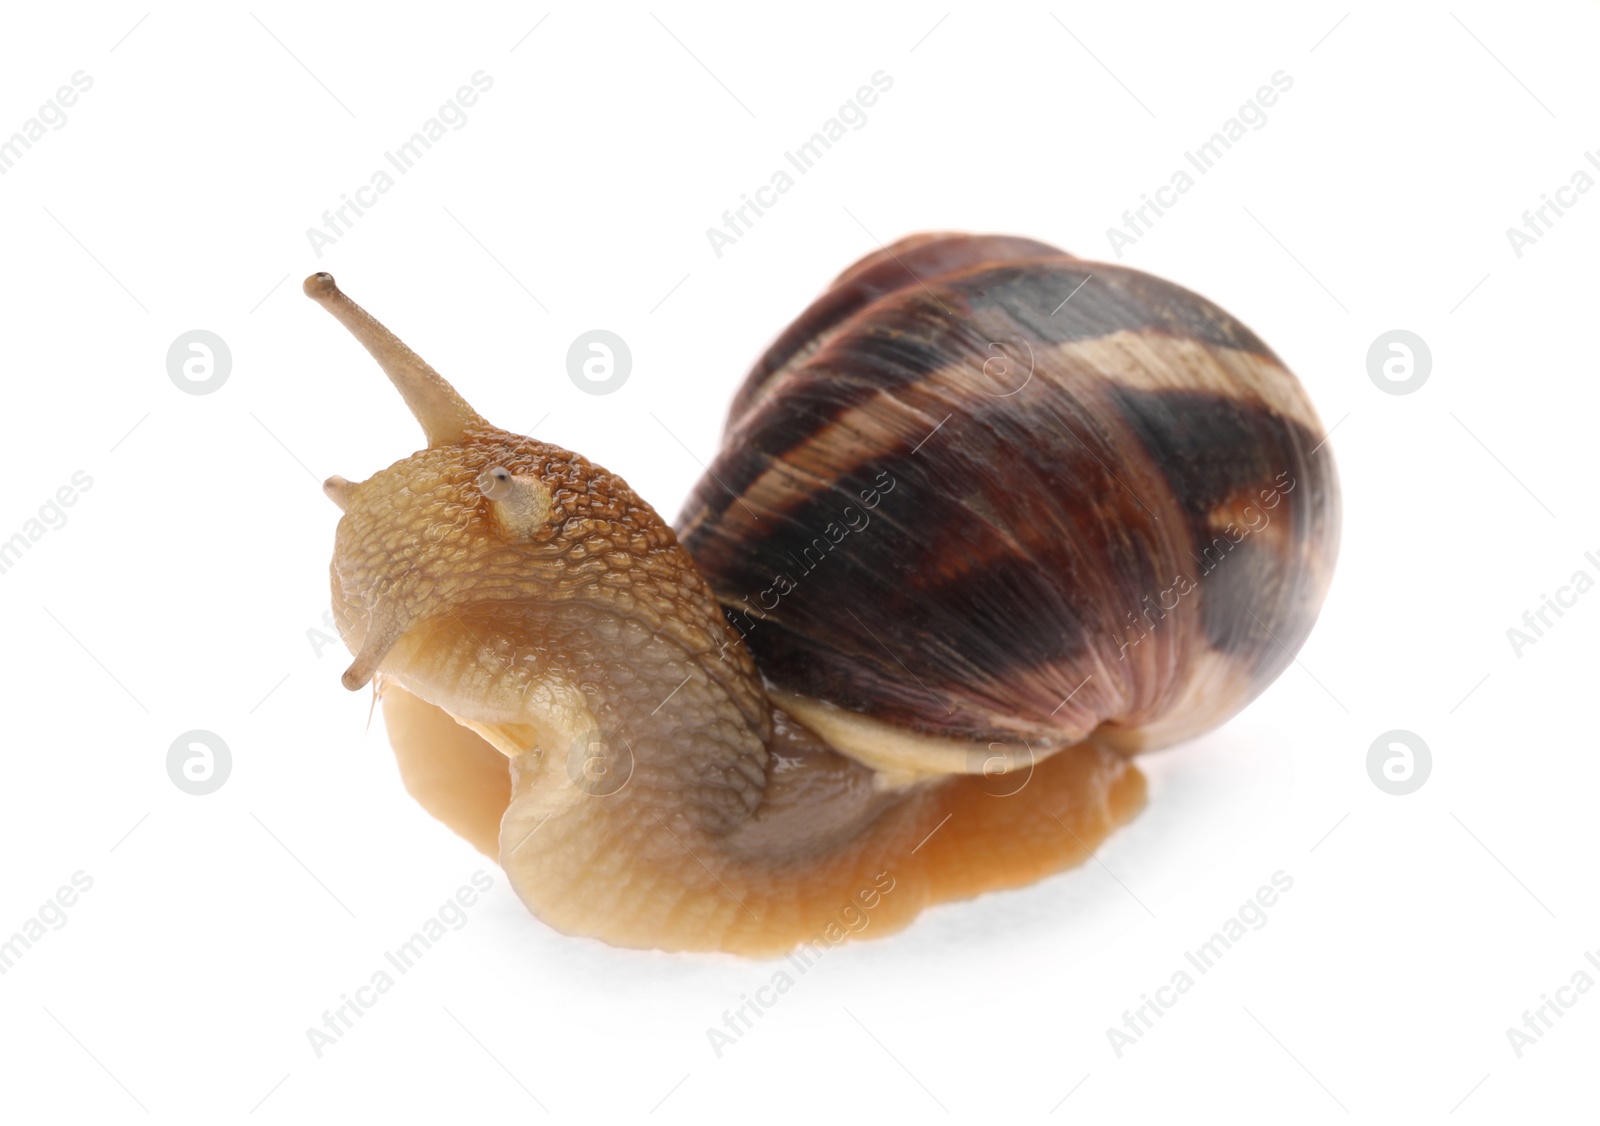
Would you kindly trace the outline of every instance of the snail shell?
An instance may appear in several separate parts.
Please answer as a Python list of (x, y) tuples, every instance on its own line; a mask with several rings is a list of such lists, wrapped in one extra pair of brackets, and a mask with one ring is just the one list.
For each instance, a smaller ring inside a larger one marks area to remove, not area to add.
[(1338, 536), (1338, 491), (1326, 436), (1299, 383), (1251, 332), (1206, 299), (1131, 269), (1083, 261), (1028, 239), (945, 234), (910, 237), (854, 265), (769, 348), (734, 399), (722, 448), (672, 530), (625, 482), (566, 450), (497, 429), (321, 274), (305, 286), (373, 352), (424, 426), (429, 447), (358, 484), (334, 477), (325, 488), (342, 509), (332, 570), (336, 622), (356, 657), (343, 681), (355, 689), (376, 678), (403, 779), (424, 807), (501, 864), (528, 908), (560, 930), (630, 946), (768, 953), (902, 928), (928, 904), (1028, 882), (1078, 862), (1143, 803), (1143, 781), (1127, 755), (1194, 736), (1231, 716), (1281, 673), (1311, 629), (1331, 576)]
[[(925, 235), (904, 240), (853, 266), (767, 351), (735, 398), (721, 452), (686, 504), (678, 532), (790, 709), (842, 738), (862, 736), (861, 758), (888, 734), (834, 714), (840, 709), (901, 731), (980, 742), (1027, 740), (1037, 750), (1078, 741), (1097, 728), (1128, 750), (1171, 744), (1220, 724), (1274, 680), (1310, 633), (1330, 578), (1338, 541), (1338, 486), (1324, 431), (1300, 384), (1253, 333), (1211, 302), (1172, 284), (1124, 267), (1081, 261), (1044, 244), (1020, 238)], [(931, 743), (906, 766), (953, 770)]]

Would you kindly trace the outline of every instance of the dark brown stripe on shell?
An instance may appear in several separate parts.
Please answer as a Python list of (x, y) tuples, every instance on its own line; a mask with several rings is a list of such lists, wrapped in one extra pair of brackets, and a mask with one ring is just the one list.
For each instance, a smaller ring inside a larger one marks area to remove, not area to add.
[(1019, 364), (1022, 356), (1059, 345), (1098, 339), (1120, 332), (1154, 333), (1277, 360), (1251, 331), (1218, 307), (1181, 287), (1135, 271), (1062, 257), (976, 269), (900, 289), (860, 310), (803, 363), (764, 383), (758, 369), (747, 380), (722, 452), (685, 504), (680, 527), (719, 517), (757, 476), (878, 393), (916, 383), (951, 366), (968, 366), (976, 374), (1003, 349)]
[(769, 347), (752, 369), (730, 407), (728, 422), (730, 428), (743, 416), (771, 377), (796, 360), (802, 360), (851, 315), (883, 296), (922, 285), (924, 281), (981, 266), (1015, 260), (1071, 256), (1048, 244), (1015, 236), (975, 236), (957, 233), (931, 233), (909, 236), (861, 259), (837, 278)]
[[(1280, 417), (1239, 400), (1175, 391), (1152, 393), (1114, 387), (1110, 391), (1185, 512), (1192, 542), (1189, 564), (1204, 593), (1201, 603), (1209, 644), (1224, 654), (1257, 654), (1251, 671), (1263, 686), (1276, 676), (1305, 638), (1315, 620), (1315, 606), (1306, 614), (1304, 602), (1311, 593), (1320, 607), (1324, 574), (1306, 562), (1338, 537), (1331, 452), (1321, 438)], [(1263, 646), (1263, 630), (1272, 635)]]

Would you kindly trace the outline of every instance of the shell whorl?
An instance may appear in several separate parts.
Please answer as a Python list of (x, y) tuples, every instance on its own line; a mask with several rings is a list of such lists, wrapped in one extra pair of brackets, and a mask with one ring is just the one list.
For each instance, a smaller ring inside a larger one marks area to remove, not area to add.
[(757, 362), (734, 401), (722, 450), (684, 506), (678, 533), (752, 651), (770, 687), (927, 736), (1064, 746), (1100, 727), (1130, 749), (1173, 743), (1223, 722), (1275, 679), (1311, 631), (1338, 551), (1339, 494), (1326, 434), (1299, 382), (1251, 331), (1216, 305), (1183, 288), (1125, 267), (1079, 260), (1031, 239), (927, 234), (900, 241), (848, 269)]

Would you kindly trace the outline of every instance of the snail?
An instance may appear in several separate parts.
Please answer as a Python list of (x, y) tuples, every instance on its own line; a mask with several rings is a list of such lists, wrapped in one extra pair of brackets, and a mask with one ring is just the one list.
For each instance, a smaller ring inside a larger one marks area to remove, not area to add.
[(1026, 884), (1081, 862), (1144, 805), (1145, 783), (1131, 756), (1192, 738), (1224, 722), (1277, 678), (1310, 633), (1332, 576), (1339, 530), (1339, 490), (1325, 431), (1299, 382), (1251, 331), (1204, 297), (1127, 267), (1081, 260), (1029, 238), (940, 233), (910, 236), (855, 263), (768, 348), (733, 399), (721, 448), (671, 527), (622, 480), (573, 452), (492, 427), (438, 374), (319, 272), (303, 288), (367, 347), (423, 426), (427, 447), (358, 483), (334, 476), (323, 488), (341, 510), (330, 576), (336, 624), (355, 657), (342, 681), (352, 691), (374, 682), (403, 781), (424, 808), (502, 866), (521, 901), (552, 928), (621, 946), (766, 955), (900, 930), (929, 905)]

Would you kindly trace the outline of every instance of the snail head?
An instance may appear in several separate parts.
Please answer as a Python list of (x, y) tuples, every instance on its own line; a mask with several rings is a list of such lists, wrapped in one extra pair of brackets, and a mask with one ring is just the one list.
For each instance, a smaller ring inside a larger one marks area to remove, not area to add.
[(324, 492), (341, 510), (331, 574), (337, 624), (356, 657), (341, 679), (351, 691), (364, 687), (405, 634), (426, 622), (448, 619), (463, 604), (526, 598), (530, 584), (539, 582), (541, 560), (558, 560), (564, 552), (554, 493), (580, 468), (566, 451), (494, 427), (479, 415), (440, 374), (339, 289), (330, 273), (317, 273), (306, 279), (303, 290), (339, 320), (372, 355), (397, 388), (425, 432), (428, 447), (357, 483), (335, 475), (324, 483)]

